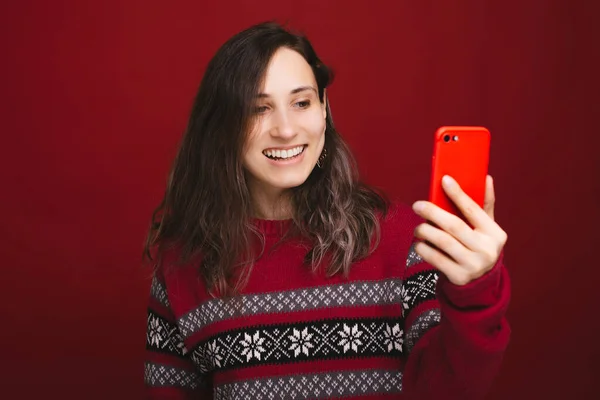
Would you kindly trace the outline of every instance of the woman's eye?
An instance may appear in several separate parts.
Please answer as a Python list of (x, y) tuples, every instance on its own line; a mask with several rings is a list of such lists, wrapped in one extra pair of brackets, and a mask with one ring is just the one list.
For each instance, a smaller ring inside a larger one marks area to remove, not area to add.
[(255, 113), (260, 114), (265, 113), (268, 109), (268, 107), (264, 106), (259, 106), (255, 107)]
[(310, 101), (306, 100), (307, 101), (301, 101), (296, 103), (296, 105), (300, 108), (308, 108), (310, 105)]

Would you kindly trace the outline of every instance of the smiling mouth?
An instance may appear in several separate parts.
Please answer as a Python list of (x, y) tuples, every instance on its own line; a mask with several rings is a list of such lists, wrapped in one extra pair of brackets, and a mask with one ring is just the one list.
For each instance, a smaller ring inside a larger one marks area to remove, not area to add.
[(266, 150), (262, 153), (268, 158), (274, 160), (289, 160), (297, 157), (301, 155), (307, 146), (306, 145), (302, 145), (286, 150)]

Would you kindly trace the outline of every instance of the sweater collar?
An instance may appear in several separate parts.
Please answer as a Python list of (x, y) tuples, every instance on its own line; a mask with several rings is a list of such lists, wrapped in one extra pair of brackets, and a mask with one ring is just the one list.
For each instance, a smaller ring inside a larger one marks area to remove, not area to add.
[(262, 233), (266, 235), (279, 236), (283, 236), (288, 231), (291, 226), (293, 221), (292, 219), (278, 220), (272, 220), (252, 218), (251, 221), (258, 229)]

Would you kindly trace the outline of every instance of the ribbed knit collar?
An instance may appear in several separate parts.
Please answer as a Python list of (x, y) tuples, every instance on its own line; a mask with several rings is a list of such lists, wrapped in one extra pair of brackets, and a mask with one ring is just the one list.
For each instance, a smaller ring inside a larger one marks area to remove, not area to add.
[(292, 219), (278, 220), (270, 220), (253, 218), (251, 221), (259, 230), (262, 233), (266, 235), (279, 236), (283, 236), (289, 229), (293, 221)]

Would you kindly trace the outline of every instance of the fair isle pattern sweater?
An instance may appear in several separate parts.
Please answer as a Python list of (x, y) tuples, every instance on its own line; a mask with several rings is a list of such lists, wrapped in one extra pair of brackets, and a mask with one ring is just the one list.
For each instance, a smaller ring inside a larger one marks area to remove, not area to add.
[(484, 276), (464, 286), (455, 286), (413, 251), (413, 230), (421, 221), (408, 206), (395, 205), (381, 224), (381, 243), (372, 255), (355, 263), (348, 279), (314, 274), (302, 263), (307, 250), (292, 238), (276, 246), (289, 221), (256, 221), (266, 239), (264, 255), (255, 263), (247, 286), (232, 302), (212, 297), (197, 274), (197, 265), (169, 268), (174, 259), (173, 255), (157, 271), (151, 285), (146, 348), (145, 380), (148, 399), (291, 399), (366, 398), (466, 399), (484, 396), (498, 370), (511, 333), (505, 317), (510, 294), (509, 279), (501, 260)]

